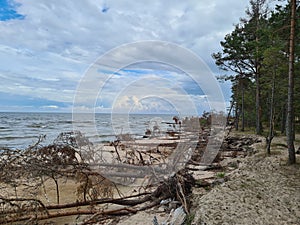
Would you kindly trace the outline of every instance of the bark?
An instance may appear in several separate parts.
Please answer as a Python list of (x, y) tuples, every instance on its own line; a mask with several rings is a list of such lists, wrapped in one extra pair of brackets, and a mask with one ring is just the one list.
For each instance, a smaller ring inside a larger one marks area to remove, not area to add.
[(60, 202), (59, 187), (58, 181), (53, 175), (52, 179), (54, 180), (56, 188), (56, 194), (57, 200), (57, 204), (61, 203)]
[(235, 104), (235, 130), (238, 131), (239, 127), (239, 111), (237, 101)]
[(272, 153), (270, 152), (271, 144), (272, 140), (274, 136), (274, 125), (273, 127), (274, 121), (274, 100), (275, 82), (275, 72), (274, 70), (272, 84), (271, 98), (270, 107), (269, 124), (269, 133), (267, 139), (266, 137), (267, 147), (267, 154), (269, 155)]
[[(259, 49), (258, 45), (259, 41), (258, 32), (260, 24), (259, 23), (259, 10), (260, 12), (259, 4), (255, 7), (259, 7), (255, 10), (257, 10), (256, 21), (256, 47), (255, 66), (255, 72), (256, 90), (256, 134), (260, 135), (262, 132), (261, 112), (261, 105), (260, 100), (261, 96), (260, 85), (260, 68), (258, 55), (259, 53)], [(264, 4), (264, 1), (262, 1), (261, 4)]]
[(291, 0), (291, 22), (290, 33), (289, 54), (289, 67), (288, 76), (289, 80), (288, 85), (288, 92), (287, 113), (287, 123), (286, 130), (287, 140), (288, 152), (289, 156), (288, 161), (289, 164), (295, 164), (296, 162), (295, 150), (294, 143), (294, 131), (295, 133), (294, 126), (294, 59), (295, 37), (295, 27), (296, 21), (295, 17), (296, 9), (296, 0)]
[[(146, 193), (142, 193), (130, 196), (115, 199), (111, 198), (104, 199), (92, 200), (84, 202), (77, 202), (64, 204), (54, 205), (49, 205), (47, 206), (43, 204), (40, 200), (34, 199), (21, 198), (13, 199), (6, 199), (0, 198), (2, 201), (11, 202), (22, 202), (20, 201), (27, 202), (35, 202), (37, 203), (41, 206), (38, 208), (27, 209), (25, 213), (38, 212), (36, 211), (49, 213), (49, 210), (58, 210), (62, 209), (66, 210), (68, 209), (94, 205), (98, 205), (110, 203), (118, 205), (127, 206), (133, 206), (141, 204), (146, 202), (152, 200), (152, 195), (148, 192), (144, 192)], [(18, 212), (18, 210), (9, 210), (2, 214), (14, 214), (19, 213), (24, 211), (21, 208)], [(141, 196), (145, 196), (141, 198), (137, 198)], [(138, 199), (130, 199), (132, 198), (136, 198)]]
[(286, 110), (286, 103), (284, 103), (282, 107), (281, 123), (281, 134), (285, 134), (286, 128), (286, 117), (287, 119)]
[(242, 104), (241, 108), (242, 118), (241, 130), (243, 133), (245, 126), (245, 120), (244, 105), (244, 96), (245, 92), (244, 88), (245, 90), (244, 85), (242, 80)]
[(119, 141), (115, 141), (113, 142), (112, 143), (112, 144), (114, 148), (117, 155), (117, 158), (120, 163), (121, 161), (121, 160), (118, 150), (118, 146), (120, 142)]
[(234, 101), (231, 101), (230, 107), (228, 112), (226, 121), (226, 125), (230, 125), (231, 127), (230, 123), (230, 119), (232, 110), (234, 106)]
[(260, 135), (262, 131), (261, 118), (261, 114), (260, 97), (260, 77), (258, 72), (256, 72), (256, 134)]

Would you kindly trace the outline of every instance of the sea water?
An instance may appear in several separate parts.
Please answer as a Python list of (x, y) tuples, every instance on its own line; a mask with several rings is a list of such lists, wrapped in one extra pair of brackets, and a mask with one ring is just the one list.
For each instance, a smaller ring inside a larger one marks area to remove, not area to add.
[[(162, 131), (166, 131), (172, 122), (173, 115), (159, 114), (131, 114), (127, 115), (123, 114), (94, 114), (94, 121), (86, 120), (84, 114), (79, 122), (74, 120), (74, 118), (71, 113), (30, 113), (8, 112), (0, 112), (0, 147), (17, 148), (25, 148), (35, 143), (38, 139), (40, 135), (46, 135), (46, 140), (42, 143), (47, 144), (52, 143), (55, 138), (62, 132), (67, 132), (75, 130), (80, 131), (86, 135), (93, 143), (97, 143), (111, 141), (115, 140), (117, 135), (129, 133), (133, 138), (142, 138), (147, 128), (151, 130), (157, 124)], [(91, 134), (85, 131), (92, 127), (96, 131)]]

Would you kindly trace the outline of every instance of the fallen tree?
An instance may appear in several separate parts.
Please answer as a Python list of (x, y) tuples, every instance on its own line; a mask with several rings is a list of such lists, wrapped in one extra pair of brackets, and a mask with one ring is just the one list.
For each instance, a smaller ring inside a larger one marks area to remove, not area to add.
[[(47, 219), (77, 215), (93, 215), (92, 217), (87, 219), (85, 223), (92, 223), (92, 221), (97, 221), (97, 222), (116, 217), (133, 214), (153, 207), (160, 204), (162, 200), (171, 198), (180, 202), (188, 213), (189, 211), (189, 202), (188, 197), (191, 193), (191, 189), (194, 184), (194, 179), (186, 170), (182, 170), (162, 183), (152, 192), (146, 192), (130, 196), (119, 198), (114, 198), (100, 199), (82, 202), (78, 202), (67, 204), (50, 205), (48, 206), (45, 205), (37, 199), (22, 199), (12, 198), (8, 199), (0, 198), (2, 204), (6, 203), (16, 208), (15, 210), (10, 209), (2, 212), (2, 216), (0, 220), (0, 224), (3, 224), (22, 221), (30, 221), (34, 220), (37, 221)], [(122, 208), (111, 210), (98, 210), (95, 206), (108, 203), (111, 204), (126, 206)], [(18, 203), (23, 202), (31, 203), (26, 210)], [(56, 211), (60, 209), (67, 209), (67, 211)], [(88, 209), (84, 206), (94, 206)]]
[[(170, 173), (162, 180), (160, 176), (156, 183), (147, 182), (140, 184), (137, 192), (125, 197), (118, 189), (117, 185), (102, 175), (99, 170), (94, 170), (93, 166), (97, 166), (107, 170), (106, 174), (118, 173), (119, 177), (127, 177), (128, 173), (122, 174), (122, 168), (133, 172), (129, 175), (137, 179), (145, 179), (146, 171), (152, 169), (152, 176), (156, 176), (166, 168), (155, 165), (131, 164), (121, 163), (113, 164), (106, 162), (101, 162), (97, 165), (89, 164), (84, 161), (84, 155), (81, 151), (82, 146), (89, 150), (94, 151), (81, 134), (64, 133), (52, 144), (45, 146), (41, 144), (43, 137), (39, 139), (37, 143), (24, 150), (1, 149), (0, 154), (0, 171), (1, 185), (5, 184), (7, 189), (14, 189), (14, 195), (11, 191), (6, 195), (1, 192), (0, 197), (0, 224), (4, 224), (23, 221), (30, 222), (70, 216), (86, 215), (83, 224), (90, 224), (120, 219), (120, 216), (127, 216), (160, 205), (163, 200), (171, 199), (183, 207), (185, 213), (189, 213), (191, 188), (196, 184), (190, 172), (199, 170), (200, 160), (207, 143), (206, 136), (201, 136), (191, 156), (187, 166), (177, 172)], [(221, 148), (220, 154), (212, 165), (207, 165), (201, 170), (217, 170), (222, 169), (217, 162), (229, 152), (234, 152), (246, 154), (251, 151), (248, 146), (260, 140), (253, 138), (239, 138), (228, 136), (224, 141)], [(75, 181), (74, 188), (77, 192), (77, 197), (73, 202), (67, 203), (60, 201), (60, 189), (59, 182), (60, 178)], [(51, 204), (42, 201), (33, 194), (38, 190), (43, 190), (46, 196), (45, 184), (46, 180), (54, 181), (56, 193), (56, 204)], [(177, 151), (182, 154), (170, 155), (170, 166), (175, 166), (181, 163), (183, 151)], [(18, 188), (23, 185), (29, 195), (25, 197), (20, 195)], [(80, 135), (81, 144), (74, 143), (74, 135)], [(207, 187), (210, 183), (197, 182), (198, 186)], [(190, 147), (183, 144), (183, 148)], [(172, 167), (169, 171), (176, 171)], [(118, 194), (117, 199), (113, 194)], [(71, 141), (65, 140), (71, 137)], [(178, 144), (177, 149), (182, 145)], [(110, 208), (105, 208), (108, 204)], [(145, 153), (140, 159), (144, 158)]]
[[(56, 139), (54, 143), (46, 146), (42, 146), (43, 136), (40, 137), (37, 143), (24, 150), (19, 150), (3, 149), (0, 153), (0, 175), (3, 188), (15, 187), (15, 195), (0, 195), (0, 203), (1, 209), (0, 224), (4, 224), (23, 221), (29, 222), (62, 217), (78, 215), (93, 215), (85, 220), (87, 224), (93, 221), (103, 221), (109, 219), (116, 218), (120, 216), (133, 214), (153, 207), (160, 204), (162, 200), (171, 198), (179, 202), (183, 205), (186, 212), (189, 212), (189, 201), (188, 197), (191, 192), (191, 188), (194, 182), (193, 178), (186, 170), (182, 170), (163, 180), (154, 187), (150, 185), (144, 187), (144, 191), (130, 196), (122, 196), (115, 184), (104, 177), (97, 171), (93, 171), (88, 164), (82, 160), (78, 160), (76, 154), (81, 155), (80, 148), (74, 143), (73, 136), (79, 134), (64, 133), (59, 136), (60, 140)], [(62, 203), (60, 200), (60, 190), (59, 179), (69, 179), (77, 181), (77, 193), (82, 197), (71, 203)], [(37, 190), (43, 190), (46, 196), (45, 183), (49, 178), (55, 182), (56, 204), (46, 204), (36, 197), (30, 197), (28, 196), (36, 196)], [(117, 209), (106, 209), (99, 206), (108, 204), (112, 205), (125, 206)], [(20, 186), (24, 187), (28, 197), (18, 197)], [(114, 198), (113, 193), (116, 189), (119, 194), (119, 198)], [(80, 136), (83, 144), (90, 143)], [(136, 165), (128, 165), (128, 167), (135, 169)], [(71, 138), (71, 140), (64, 140), (64, 138)]]

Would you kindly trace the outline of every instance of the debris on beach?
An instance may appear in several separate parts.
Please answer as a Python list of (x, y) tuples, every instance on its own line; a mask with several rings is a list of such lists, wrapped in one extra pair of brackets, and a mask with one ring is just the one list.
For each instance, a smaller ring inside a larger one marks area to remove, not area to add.
[(182, 206), (181, 206), (177, 208), (176, 209), (171, 211), (166, 221), (159, 223), (157, 218), (158, 217), (154, 216), (153, 221), (153, 225), (183, 225), (185, 221), (186, 217), (187, 214), (185, 212)]
[[(182, 224), (190, 212), (191, 201), (190, 197), (193, 187), (210, 187), (226, 181), (226, 177), (222, 176), (221, 160), (229, 156), (227, 152), (231, 152), (229, 157), (242, 157), (251, 152), (250, 145), (258, 140), (243, 138), (226, 137), (222, 145), (220, 153), (212, 164), (203, 166), (200, 162), (212, 132), (207, 120), (201, 121), (205, 126), (200, 126), (199, 118), (194, 117), (189, 119), (175, 120), (174, 124), (178, 137), (174, 138), (160, 129), (160, 134), (146, 138), (136, 139), (129, 134), (120, 134), (109, 144), (96, 145), (89, 142), (81, 132), (65, 132), (59, 135), (51, 145), (42, 145), (43, 137), (38, 142), (24, 150), (4, 150), (0, 152), (1, 184), (0, 202), (3, 207), (0, 209), (4, 216), (0, 218), (0, 223), (11, 223), (21, 221), (55, 220), (55, 218), (77, 218), (81, 224), (105, 224), (109, 221), (117, 221), (140, 212), (154, 209), (163, 210), (164, 214), (170, 216), (163, 219), (152, 216), (153, 221), (163, 224)], [(72, 186), (72, 191), (66, 194), (63, 189)], [(64, 195), (73, 196), (66, 200)], [(232, 152), (238, 152), (235, 156)]]

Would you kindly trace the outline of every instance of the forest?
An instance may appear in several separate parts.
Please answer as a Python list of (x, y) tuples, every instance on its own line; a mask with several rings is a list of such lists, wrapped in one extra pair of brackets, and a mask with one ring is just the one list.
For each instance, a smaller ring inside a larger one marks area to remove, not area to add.
[[(230, 110), (234, 118), (235, 129), (242, 131), (249, 129), (255, 130), (255, 134), (265, 134), (269, 144), (276, 133), (285, 134), (291, 138), (290, 143), (292, 152), (291, 155), (294, 155), (294, 148), (292, 144), (294, 137), (294, 132), (300, 132), (300, 78), (298, 75), (300, 71), (300, 64), (299, 59), (300, 51), (299, 38), (300, 40), (299, 14), (300, 8), (294, 0), (285, 5), (277, 5), (274, 9), (270, 10), (266, 0), (250, 0), (250, 7), (246, 10), (246, 14), (245, 18), (241, 18), (239, 23), (235, 25), (234, 30), (225, 36), (224, 40), (220, 42), (222, 47), (222, 51), (212, 54), (216, 64), (224, 73), (218, 78), (223, 81), (230, 80), (232, 83), (232, 98)], [(291, 156), (290, 163), (296, 162), (294, 156)]]

